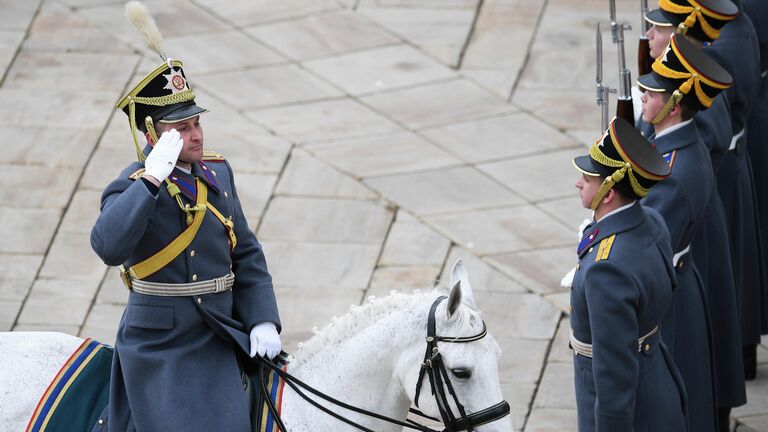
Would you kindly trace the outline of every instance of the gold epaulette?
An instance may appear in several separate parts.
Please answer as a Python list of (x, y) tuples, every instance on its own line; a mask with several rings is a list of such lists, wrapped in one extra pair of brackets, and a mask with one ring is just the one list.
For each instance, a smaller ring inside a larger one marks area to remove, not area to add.
[(133, 180), (137, 180), (138, 179), (142, 176), (145, 171), (145, 168), (142, 167), (130, 175), (129, 174), (129, 179)]
[(599, 246), (599, 248), (595, 258), (595, 262), (608, 259), (612, 245), (615, 239), (616, 235), (614, 234), (609, 237), (602, 240)]
[(225, 159), (224, 155), (215, 151), (204, 151), (203, 154), (203, 158), (201, 158), (205, 161), (224, 161)]

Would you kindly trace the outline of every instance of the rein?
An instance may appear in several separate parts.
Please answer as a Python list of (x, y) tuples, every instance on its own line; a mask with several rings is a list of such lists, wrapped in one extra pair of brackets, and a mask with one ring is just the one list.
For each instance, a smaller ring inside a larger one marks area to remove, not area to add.
[[(425, 432), (446, 432), (465, 431), (474, 432), (474, 427), (500, 419), (509, 414), (510, 408), (506, 401), (502, 401), (486, 409), (467, 415), (462, 404), (460, 404), (452, 386), (437, 346), (437, 342), (464, 343), (480, 340), (488, 333), (484, 321), (482, 330), (479, 334), (467, 337), (445, 337), (436, 335), (435, 311), (440, 302), (447, 297), (441, 296), (435, 300), (430, 309), (427, 328), (427, 349), (417, 383), (415, 402), (417, 408), (422, 381), (427, 370), (432, 393), (435, 397), (445, 428), (441, 431), (435, 430), (409, 419), (404, 422), (399, 420), (347, 404), (321, 392), (300, 380), (265, 358), (259, 358), (260, 376), (263, 376), (264, 368), (269, 368), (279, 375), (285, 383), (305, 400), (327, 414), (362, 431), (376, 432), (346, 418), (321, 404), (306, 394), (302, 389), (332, 404), (351, 411), (407, 428)], [(267, 396), (267, 406), (281, 432), (288, 432), (279, 416), (276, 408)], [(459, 419), (454, 415), (448, 403), (443, 384), (447, 387), (459, 411)], [(440, 421), (422, 413), (418, 410), (411, 408), (410, 412), (433, 420)], [(266, 384), (260, 380), (260, 392), (267, 394)]]

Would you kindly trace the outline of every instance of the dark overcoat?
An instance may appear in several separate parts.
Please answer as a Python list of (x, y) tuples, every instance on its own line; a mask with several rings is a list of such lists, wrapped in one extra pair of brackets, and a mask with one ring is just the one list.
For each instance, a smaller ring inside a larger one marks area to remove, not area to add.
[[(249, 349), (248, 331), (257, 323), (268, 321), (280, 325), (272, 283), (261, 247), (246, 220), (236, 191), (231, 167), (222, 159), (194, 163), (190, 175), (176, 168), (169, 178), (180, 187), (183, 202), (194, 206), (196, 194), (195, 177), (207, 183), (209, 202), (226, 217), (232, 217), (238, 244), (231, 253), (227, 234), (223, 224), (207, 210), (198, 233), (188, 248), (165, 267), (144, 279), (151, 282), (182, 283), (208, 280), (234, 273), (235, 281), (232, 290), (200, 296), (166, 297), (144, 295), (131, 291), (117, 334), (110, 392), (109, 429), (113, 431), (251, 431), (249, 411), (235, 351), (247, 353)], [(136, 162), (129, 166), (107, 187), (102, 196), (101, 213), (91, 232), (92, 247), (105, 263), (112, 265), (124, 264), (128, 267), (154, 254), (169, 243), (186, 228), (185, 215), (163, 185), (158, 192), (142, 180), (129, 177), (143, 165)]]
[[(731, 128), (735, 137), (718, 170), (717, 185), (723, 204), (731, 240), (734, 274), (739, 310), (742, 344), (759, 344), (763, 317), (763, 293), (766, 289), (763, 275), (761, 243), (758, 236), (757, 217), (749, 156), (747, 149), (749, 132), (746, 127), (760, 90), (760, 72), (759, 45), (755, 29), (747, 14), (741, 13), (737, 18), (724, 26), (719, 38), (704, 50), (732, 75), (734, 83), (730, 88), (724, 91), (731, 115)], [(733, 395), (723, 395), (722, 401), (727, 402)], [(720, 406), (737, 406), (725, 403)]]
[(579, 246), (579, 264), (573, 280), (571, 296), (571, 328), (576, 339), (582, 342), (592, 344), (593, 358), (577, 354), (573, 360), (579, 431), (623, 432), (632, 431), (678, 432), (687, 430), (685, 416), (686, 396), (681, 378), (658, 333), (647, 340), (639, 351), (638, 339), (659, 325), (669, 309), (675, 280), (675, 272), (671, 265), (672, 254), (669, 235), (659, 214), (635, 202), (630, 207), (605, 217), (585, 230), (584, 235), (588, 240)]
[[(662, 215), (670, 234), (672, 251), (680, 256), (675, 268), (678, 284), (674, 294), (672, 306), (662, 324), (661, 332), (681, 372), (689, 397), (688, 401), (691, 429), (697, 431), (715, 431), (715, 417), (714, 358), (711, 326), (708, 311), (708, 299), (698, 271), (690, 253), (684, 251), (690, 247), (696, 232), (700, 227), (714, 189), (714, 175), (709, 168), (711, 164), (708, 150), (702, 142), (694, 122), (690, 121), (677, 126), (675, 130), (663, 132), (661, 136), (651, 135), (650, 140), (665, 157), (672, 168), (670, 176), (653, 187), (642, 201), (643, 205), (654, 208)], [(735, 319), (735, 301), (733, 304), (732, 318)], [(741, 346), (736, 343), (737, 353), (741, 352)]]

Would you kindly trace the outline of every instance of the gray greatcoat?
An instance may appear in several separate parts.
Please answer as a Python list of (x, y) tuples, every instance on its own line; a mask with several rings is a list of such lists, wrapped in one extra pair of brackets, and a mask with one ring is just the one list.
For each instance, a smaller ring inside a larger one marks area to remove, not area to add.
[[(574, 372), (579, 432), (622, 432), (633, 431), (678, 432), (687, 430), (685, 416), (686, 397), (684, 387), (676, 367), (657, 333), (644, 343), (642, 350), (638, 350), (638, 339), (660, 325), (670, 306), (676, 275), (671, 265), (672, 255), (669, 235), (660, 214), (635, 202), (630, 207), (608, 216), (586, 228), (578, 251), (579, 263), (572, 283), (570, 324), (575, 338), (582, 342), (592, 344), (593, 358), (581, 355), (574, 356)], [(614, 236), (609, 252), (603, 260), (598, 256), (606, 250), (599, 245)]]
[[(109, 431), (251, 431), (249, 413), (235, 351), (247, 354), (249, 347), (248, 331), (256, 324), (267, 321), (280, 325), (272, 283), (261, 246), (248, 226), (236, 190), (230, 165), (223, 160), (194, 163), (191, 175), (175, 169), (169, 178), (180, 186), (183, 202), (195, 206), (195, 178), (201, 178), (208, 186), (208, 200), (226, 217), (232, 217), (238, 244), (231, 254), (224, 225), (208, 210), (195, 238), (186, 250), (165, 267), (144, 279), (151, 282), (178, 283), (209, 280), (234, 272), (235, 280), (232, 290), (200, 296), (166, 297), (144, 295), (131, 291), (117, 334), (110, 390)], [(130, 165), (107, 187), (102, 196), (101, 213), (91, 233), (91, 243), (97, 254), (109, 265), (124, 264), (128, 267), (152, 255), (169, 243), (186, 228), (184, 214), (164, 186), (157, 190), (143, 180), (128, 178), (143, 165), (136, 162)]]
[[(691, 430), (698, 431), (714, 431), (716, 426), (715, 411), (715, 376), (712, 345), (712, 332), (708, 310), (708, 298), (698, 271), (690, 253), (682, 256), (676, 266), (678, 286), (674, 294), (672, 307), (662, 323), (661, 332), (682, 375), (688, 396)], [(682, 253), (691, 244), (697, 231), (701, 225), (714, 190), (714, 175), (709, 168), (711, 164), (708, 150), (702, 142), (694, 122), (690, 121), (658, 137), (652, 135), (649, 140), (664, 155), (671, 167), (671, 175), (653, 187), (641, 203), (657, 210), (663, 217), (670, 234), (673, 253)], [(730, 299), (730, 315), (734, 322), (736, 317), (735, 300), (732, 295)], [(734, 347), (737, 353), (741, 352), (740, 344), (736, 343)]]

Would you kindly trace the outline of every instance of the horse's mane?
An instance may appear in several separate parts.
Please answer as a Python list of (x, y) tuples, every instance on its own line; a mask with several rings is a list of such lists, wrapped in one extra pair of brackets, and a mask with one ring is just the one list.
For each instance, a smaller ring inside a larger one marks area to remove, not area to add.
[[(439, 295), (448, 295), (448, 290), (441, 286), (436, 286), (433, 290), (423, 293), (417, 290), (413, 294), (401, 293), (393, 291), (386, 297), (378, 299), (372, 296), (362, 305), (351, 305), (349, 312), (339, 317), (334, 317), (328, 325), (321, 330), (313, 329), (314, 335), (308, 340), (299, 344), (296, 354), (301, 356), (295, 359), (296, 364), (307, 361), (330, 342), (349, 338), (367, 326), (390, 314), (399, 312), (408, 313), (409, 317), (425, 336), (426, 330), (427, 315), (431, 304)], [(463, 303), (449, 319), (445, 320), (445, 310), (447, 299), (441, 303), (436, 314), (437, 334), (447, 336), (466, 336), (478, 332), (481, 324), (480, 312)]]

